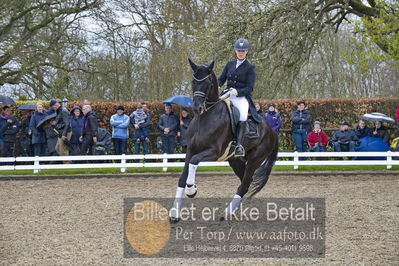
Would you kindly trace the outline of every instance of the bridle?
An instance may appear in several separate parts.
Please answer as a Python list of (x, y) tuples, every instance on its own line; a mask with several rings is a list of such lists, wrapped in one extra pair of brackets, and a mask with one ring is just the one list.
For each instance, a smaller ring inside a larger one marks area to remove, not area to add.
[[(207, 98), (207, 94), (201, 91), (195, 91), (193, 95), (193, 97), (197, 97), (203, 99), (204, 99), (203, 105), (204, 111), (205, 112), (209, 110), (219, 102), (221, 101), (220, 99), (217, 101), (208, 101)], [(208, 74), (208, 75), (201, 79), (197, 79), (194, 74), (192, 75), (193, 79), (197, 82), (202, 82), (209, 78), (211, 75), (212, 74)]]

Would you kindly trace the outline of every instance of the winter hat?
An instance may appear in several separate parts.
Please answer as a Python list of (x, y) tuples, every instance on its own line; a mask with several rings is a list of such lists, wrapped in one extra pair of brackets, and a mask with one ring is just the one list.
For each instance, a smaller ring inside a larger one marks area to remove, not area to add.
[(57, 102), (57, 100), (53, 99), (51, 100), (50, 101), (50, 107), (54, 106)]

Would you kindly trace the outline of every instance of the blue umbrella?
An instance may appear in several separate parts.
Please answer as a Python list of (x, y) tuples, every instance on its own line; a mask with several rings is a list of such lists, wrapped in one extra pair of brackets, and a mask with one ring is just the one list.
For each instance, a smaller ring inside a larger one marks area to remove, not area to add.
[(175, 95), (177, 96), (173, 96), (163, 101), (164, 104), (177, 104), (186, 107), (192, 107), (193, 105), (193, 101), (191, 97), (183, 95)]

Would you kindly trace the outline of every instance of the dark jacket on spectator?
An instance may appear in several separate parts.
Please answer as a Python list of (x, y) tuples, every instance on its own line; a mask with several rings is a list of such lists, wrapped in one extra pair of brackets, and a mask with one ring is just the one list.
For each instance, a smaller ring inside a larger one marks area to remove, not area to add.
[(82, 136), (85, 138), (92, 138), (97, 136), (98, 130), (98, 123), (95, 114), (91, 111), (84, 116), (83, 121), (83, 127)]
[(328, 138), (325, 132), (321, 130), (320, 132), (315, 132), (314, 130), (310, 132), (309, 133), (307, 136), (307, 140), (310, 146), (315, 146), (315, 144), (319, 142), (323, 146), (327, 146), (328, 142)]
[(56, 152), (55, 147), (59, 137), (59, 132), (54, 128), (56, 127), (49, 124), (48, 124), (44, 126), (43, 125), (45, 133), (47, 142), (47, 147), (48, 155), (53, 154), (51, 153)]
[(183, 125), (179, 124), (180, 137), (180, 141), (184, 147), (185, 145), (186, 147), (186, 137), (188, 128), (190, 123), (192, 119), (193, 118), (189, 115), (185, 116), (187, 117), (182, 117)]
[(278, 133), (282, 126), (282, 119), (280, 113), (277, 111), (270, 112), (272, 111), (267, 111), (264, 115), (265, 119), (268, 124), (274, 131)]
[(178, 124), (179, 124), (179, 120), (177, 116), (172, 112), (168, 113), (170, 114), (165, 113), (160, 116), (158, 124), (158, 127), (162, 135), (165, 128), (169, 128), (170, 130), (168, 134), (168, 136), (176, 136)]
[(308, 110), (304, 110), (300, 111), (301, 110), (295, 110), (291, 115), (290, 121), (291, 119), (292, 123), (292, 131), (294, 131), (300, 129), (306, 129), (307, 131), (311, 131), (311, 122), (312, 120), (310, 112)]
[(28, 153), (32, 152), (31, 151), (32, 137), (33, 136), (29, 135), (30, 125), (30, 121), (32, 117), (33, 116), (29, 115), (23, 121), (21, 125), (21, 130), (22, 134), (20, 138), (20, 146), (22, 151), (26, 151)]
[(338, 130), (340, 131), (336, 131), (333, 136), (332, 139), (333, 142), (347, 143), (351, 141), (357, 141), (359, 140), (354, 131), (352, 130), (348, 130), (344, 131)]
[(382, 138), (384, 142), (388, 144), (389, 146), (390, 136), (386, 127), (385, 126), (381, 126), (381, 127), (377, 129), (377, 134), (375, 135), (372, 133), (376, 130), (375, 129), (374, 127), (371, 132), (371, 136), (376, 137)]
[[(74, 106), (71, 112), (70, 122), (71, 126), (72, 134), (70, 141), (71, 143), (75, 144), (79, 143), (79, 139), (81, 135), (82, 137), (83, 119), (83, 114), (81, 108), (78, 106)], [(78, 109), (81, 113), (79, 117), (77, 117), (74, 115), (74, 111)]]
[[(56, 111), (57, 115), (56, 117), (57, 123), (55, 127), (60, 133), (61, 136), (67, 136), (67, 133), (71, 131), (70, 120), (70, 114), (67, 109), (61, 107)], [(53, 109), (49, 109), (46, 113), (47, 115), (51, 114), (55, 112)]]
[(13, 120), (13, 123), (8, 123), (7, 120), (0, 130), (0, 132), (2, 136), (3, 141), (6, 142), (15, 143), (16, 139), (16, 134), (18, 133), (19, 129), (19, 123), (16, 117), (12, 115), (7, 118), (8, 119)]
[(36, 111), (33, 115), (30, 121), (30, 129), (32, 132), (32, 144), (45, 143), (46, 141), (46, 136), (45, 132), (42, 127), (38, 128), (37, 127), (38, 123), (43, 120), (46, 116), (46, 113), (41, 113)]
[(371, 136), (371, 132), (370, 128), (369, 128), (366, 126), (362, 129), (359, 127), (356, 128), (355, 132), (356, 136), (360, 139), (367, 136)]
[[(7, 118), (2, 115), (4, 114), (0, 114), (0, 131), (2, 127), (7, 124)], [(0, 139), (3, 139), (1, 132), (0, 133)]]

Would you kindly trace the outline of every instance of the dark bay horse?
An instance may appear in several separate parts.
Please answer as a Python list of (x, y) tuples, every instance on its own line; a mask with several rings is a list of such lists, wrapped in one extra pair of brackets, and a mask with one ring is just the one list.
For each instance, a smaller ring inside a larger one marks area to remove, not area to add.
[[(209, 65), (204, 65), (198, 66), (189, 59), (193, 74), (192, 84), (194, 105), (193, 104), (194, 117), (189, 126), (187, 136), (187, 149), (184, 169), (179, 179), (174, 204), (170, 212), (170, 220), (172, 223), (180, 221), (180, 210), (184, 191), (188, 197), (194, 197), (197, 192), (197, 187), (195, 183), (195, 174), (198, 164), (202, 161), (216, 161), (222, 157), (234, 139), (230, 121), (229, 110), (227, 106), (219, 97), (219, 93), (216, 75), (213, 71), (214, 61)], [(240, 158), (230, 157), (228, 161), (234, 172), (238, 176), (241, 181), (240, 185), (230, 204), (225, 211), (226, 216), (232, 214), (241, 202), (245, 194), (249, 191), (251, 197), (260, 191), (266, 184), (273, 166), (277, 158), (278, 148), (278, 139), (277, 135), (267, 124), (263, 119), (262, 123), (258, 124), (259, 137), (255, 139), (250, 139), (246, 138), (244, 142), (245, 152), (245, 158)]]

